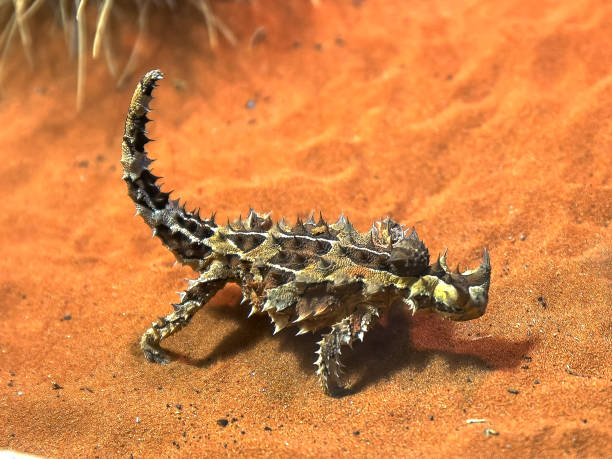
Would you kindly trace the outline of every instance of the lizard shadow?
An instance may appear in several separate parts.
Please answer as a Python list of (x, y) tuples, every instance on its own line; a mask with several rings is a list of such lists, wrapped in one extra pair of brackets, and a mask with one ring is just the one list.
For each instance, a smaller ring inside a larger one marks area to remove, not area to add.
[[(342, 363), (346, 366), (345, 371), (351, 383), (348, 389), (340, 390), (335, 396), (340, 397), (354, 394), (382, 380), (388, 380), (395, 374), (405, 369), (409, 369), (416, 374), (426, 369), (436, 358), (441, 357), (452, 372), (464, 369), (476, 374), (496, 369), (513, 368), (525, 362), (526, 354), (536, 345), (536, 340), (510, 341), (492, 337), (475, 337), (467, 340), (453, 337), (454, 323), (432, 315), (418, 316), (413, 317), (401, 308), (392, 308), (388, 314), (386, 326), (376, 325), (366, 336), (363, 343), (354, 343), (352, 350), (345, 345), (342, 350)], [(308, 373), (314, 372), (313, 362), (320, 332), (313, 339), (299, 339), (310, 335), (295, 337), (290, 335), (282, 336), (282, 347), (291, 350), (301, 357), (301, 368)], [(419, 343), (417, 347), (412, 343)]]
[[(401, 308), (390, 308), (385, 325), (378, 325), (368, 332), (363, 343), (355, 343), (352, 350), (345, 345), (342, 350), (342, 362), (352, 383), (349, 389), (339, 392), (338, 396), (355, 394), (382, 380), (388, 380), (395, 374), (405, 369), (409, 369), (416, 374), (424, 370), (438, 357), (443, 359), (451, 371), (466, 369), (478, 373), (496, 369), (513, 368), (523, 363), (525, 356), (535, 344), (537, 340), (510, 341), (489, 336), (472, 338), (467, 340), (453, 337), (455, 324), (429, 315), (413, 317)], [(207, 355), (201, 358), (193, 358), (173, 353), (175, 358), (195, 367), (205, 368), (217, 361), (231, 358), (253, 347), (259, 342), (271, 336), (273, 328), (267, 315), (256, 315), (247, 319), (248, 307), (236, 306), (240, 294), (237, 290), (235, 300), (228, 298), (223, 307), (212, 307), (206, 312), (221, 321), (230, 320), (238, 326), (222, 338)], [(298, 356), (301, 370), (308, 374), (314, 374), (314, 362), (317, 343), (325, 330), (295, 337), (296, 328), (289, 327), (274, 338), (278, 343), (276, 352), (290, 352)]]
[[(215, 344), (213, 349), (203, 357), (196, 357), (190, 356), (183, 352), (171, 349), (164, 341), (161, 345), (163, 354), (168, 357), (171, 362), (176, 362), (200, 368), (207, 368), (216, 362), (229, 359), (253, 347), (271, 333), (273, 329), (266, 316), (255, 316), (247, 319), (248, 310), (235, 305), (233, 301), (226, 304), (208, 308), (204, 311), (199, 311), (198, 315), (206, 315), (205, 319), (199, 318), (198, 320), (221, 322), (231, 322), (238, 324), (236, 328), (223, 336), (221, 340)], [(131, 351), (133, 355), (142, 356), (142, 351), (137, 340), (133, 340)], [(196, 333), (197, 326), (189, 328), (191, 333)]]
[(267, 316), (258, 315), (248, 318), (248, 308), (233, 305), (229, 301), (226, 306), (220, 307), (210, 308), (207, 313), (214, 316), (215, 320), (225, 321), (229, 320), (235, 323), (237, 327), (222, 338), (206, 356), (194, 359), (183, 355), (179, 358), (186, 363), (201, 368), (205, 368), (220, 360), (225, 360), (233, 357), (253, 347), (260, 341), (271, 335), (273, 329)]

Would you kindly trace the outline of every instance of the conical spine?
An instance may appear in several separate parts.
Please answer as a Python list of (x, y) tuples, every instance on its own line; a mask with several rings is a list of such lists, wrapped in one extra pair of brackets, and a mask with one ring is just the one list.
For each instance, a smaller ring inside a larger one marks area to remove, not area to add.
[(137, 85), (132, 98), (126, 119), (122, 147), (123, 178), (126, 182), (129, 195), (135, 203), (138, 213), (153, 230), (153, 235), (159, 237), (168, 248), (176, 255), (178, 260), (196, 268), (199, 262), (208, 256), (212, 250), (202, 241), (214, 234), (216, 226), (213, 220), (202, 221), (197, 212), (189, 212), (176, 200), (169, 199), (170, 193), (164, 192), (157, 182), (160, 177), (155, 176), (148, 167), (152, 162), (145, 149), (145, 145), (150, 141), (147, 136), (146, 125), (150, 120), (147, 115), (150, 111), (149, 104), (152, 99), (152, 92), (164, 75), (158, 70), (154, 70), (147, 73)]

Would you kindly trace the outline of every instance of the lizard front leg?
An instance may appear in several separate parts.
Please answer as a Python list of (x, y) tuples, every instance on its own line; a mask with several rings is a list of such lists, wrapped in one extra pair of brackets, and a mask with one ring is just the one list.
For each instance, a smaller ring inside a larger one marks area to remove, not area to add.
[(320, 347), (317, 353), (319, 357), (314, 363), (317, 367), (316, 373), (322, 386), (326, 393), (332, 395), (340, 389), (347, 389), (340, 382), (342, 374), (341, 365), (339, 358), (341, 354), (341, 345), (351, 345), (357, 339), (363, 340), (364, 335), (378, 317), (378, 312), (373, 306), (364, 311), (356, 311), (348, 317), (337, 323), (332, 326), (331, 331), (323, 336), (322, 340), (318, 342)]
[(181, 303), (173, 304), (174, 311), (154, 323), (141, 337), (140, 344), (146, 359), (152, 362), (165, 364), (170, 362), (170, 358), (160, 349), (160, 342), (167, 337), (181, 329), (188, 324), (195, 313), (200, 309), (225, 285), (228, 280), (225, 276), (220, 275), (223, 269), (216, 269), (212, 268), (201, 274), (197, 280), (189, 281), (189, 287), (181, 296)]

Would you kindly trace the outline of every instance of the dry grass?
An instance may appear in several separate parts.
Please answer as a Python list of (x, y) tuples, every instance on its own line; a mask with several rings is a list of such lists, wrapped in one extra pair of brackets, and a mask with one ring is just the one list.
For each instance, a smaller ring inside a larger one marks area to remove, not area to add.
[[(77, 82), (76, 101), (77, 109), (81, 108), (84, 102), (84, 93), (88, 53), (91, 51), (93, 59), (97, 59), (103, 54), (110, 72), (116, 79), (119, 86), (131, 74), (137, 62), (137, 51), (141, 46), (147, 26), (148, 14), (152, 8), (167, 8), (171, 11), (176, 11), (175, 1), (169, 0), (134, 0), (130, 2), (114, 0), (0, 0), (0, 44), (0, 83), (4, 80), (7, 55), (18, 36), (28, 62), (33, 66), (32, 30), (36, 30), (34, 19), (37, 14), (54, 14), (62, 29), (67, 46), (71, 52), (76, 51), (77, 63)], [(114, 53), (108, 32), (111, 21), (121, 21), (127, 14), (136, 15), (138, 34), (123, 68), (119, 73), (115, 51)], [(215, 50), (219, 45), (220, 36), (232, 45), (236, 45), (237, 39), (232, 31), (214, 12), (210, 0), (191, 0), (187, 3), (201, 14), (208, 33), (209, 45)], [(88, 40), (87, 16), (97, 14), (91, 49)], [(43, 13), (41, 6), (46, 6)]]

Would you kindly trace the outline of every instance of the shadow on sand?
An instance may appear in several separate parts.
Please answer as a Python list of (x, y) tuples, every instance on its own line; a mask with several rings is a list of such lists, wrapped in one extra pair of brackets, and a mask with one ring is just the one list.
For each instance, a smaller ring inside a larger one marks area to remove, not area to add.
[[(535, 344), (535, 340), (513, 341), (487, 336), (466, 340), (453, 337), (455, 324), (432, 315), (413, 316), (400, 308), (395, 307), (390, 310), (385, 325), (377, 325), (367, 334), (363, 343), (355, 343), (352, 350), (347, 346), (343, 347), (342, 362), (353, 382), (349, 390), (341, 392), (339, 396), (356, 393), (407, 368), (417, 373), (426, 369), (433, 359), (440, 358), (447, 362), (451, 371), (467, 368), (477, 370), (490, 370), (516, 367), (523, 362), (523, 358)], [(247, 318), (249, 308), (235, 305), (234, 296), (241, 297), (238, 291), (227, 296), (227, 303), (205, 310), (217, 320), (231, 320), (238, 327), (222, 338), (209, 354), (204, 357), (197, 359), (166, 350), (171, 358), (201, 368), (206, 368), (216, 361), (229, 359), (255, 346), (258, 342), (272, 334), (273, 327), (268, 316), (258, 315)], [(294, 353), (300, 360), (300, 366), (305, 373), (314, 374), (315, 352), (322, 332), (295, 336), (296, 327), (289, 327), (278, 334), (276, 351), (282, 350)]]

